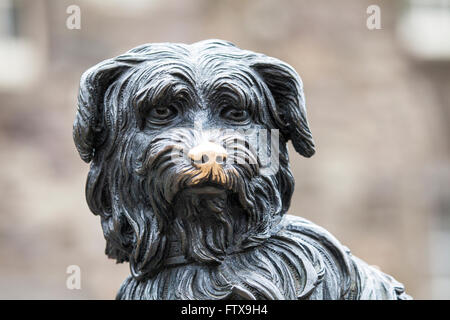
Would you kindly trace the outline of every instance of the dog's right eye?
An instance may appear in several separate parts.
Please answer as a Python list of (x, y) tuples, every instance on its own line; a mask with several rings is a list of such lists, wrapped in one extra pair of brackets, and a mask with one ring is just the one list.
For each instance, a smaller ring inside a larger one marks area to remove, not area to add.
[(159, 106), (151, 109), (148, 115), (148, 120), (155, 123), (163, 123), (173, 119), (176, 115), (177, 114), (177, 110), (174, 106), (170, 105), (171, 106)]
[(221, 112), (221, 114), (222, 118), (226, 119), (226, 120), (238, 123), (246, 123), (249, 119), (249, 115), (247, 111), (243, 109), (241, 109), (231, 106), (229, 106), (224, 108)]

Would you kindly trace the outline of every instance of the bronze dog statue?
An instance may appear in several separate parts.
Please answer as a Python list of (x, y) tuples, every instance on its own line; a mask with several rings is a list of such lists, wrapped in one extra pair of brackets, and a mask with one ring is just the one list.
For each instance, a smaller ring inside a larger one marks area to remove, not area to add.
[[(91, 164), (86, 186), (86, 197), (91, 211), (100, 217), (106, 243), (106, 254), (119, 262), (129, 262), (131, 273), (119, 290), (117, 299), (407, 299), (403, 286), (392, 278), (355, 257), (324, 229), (304, 219), (287, 214), (294, 187), (286, 143), (291, 140), (296, 151), (306, 157), (313, 156), (315, 149), (306, 114), (302, 83), (294, 69), (282, 61), (260, 54), (240, 49), (228, 42), (219, 40), (206, 40), (189, 45), (169, 43), (145, 44), (115, 58), (103, 61), (85, 72), (81, 78), (77, 113), (73, 132), (75, 144), (82, 159)], [(265, 164), (263, 154), (277, 155)]]

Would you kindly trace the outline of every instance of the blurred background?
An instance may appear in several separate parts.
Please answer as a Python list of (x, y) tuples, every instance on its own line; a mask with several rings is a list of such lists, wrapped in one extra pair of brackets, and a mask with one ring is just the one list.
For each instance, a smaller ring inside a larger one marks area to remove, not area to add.
[[(389, 273), (405, 285), (409, 294), (420, 299), (450, 299), (450, 0), (407, 1), (346, 0), (342, 1), (254, 0), (194, 0), (188, 1), (158, 0), (24, 1), (0, 0), (0, 299), (113, 299), (121, 283), (129, 273), (128, 265), (117, 265), (104, 255), (104, 241), (98, 217), (91, 214), (84, 199), (84, 185), (89, 167), (79, 158), (72, 140), (72, 124), (74, 120), (79, 79), (84, 70), (100, 61), (120, 54), (140, 44), (150, 42), (193, 42), (209, 38), (227, 39), (242, 48), (264, 53), (288, 62), (296, 69), (304, 81), (309, 120), (317, 146), (317, 154), (309, 159), (302, 158), (290, 148), (292, 168), (297, 182), (290, 213), (302, 216), (328, 229), (357, 256)], [(68, 265), (78, 265), (81, 270), (81, 290), (69, 290), (66, 286)], [(80, 29), (72, 16), (80, 8)], [(374, 20), (379, 12), (380, 25)]]

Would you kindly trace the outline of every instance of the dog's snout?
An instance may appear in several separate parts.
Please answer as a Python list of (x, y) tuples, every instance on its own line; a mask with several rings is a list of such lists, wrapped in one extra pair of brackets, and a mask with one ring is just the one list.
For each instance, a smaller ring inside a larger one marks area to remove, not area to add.
[(188, 154), (189, 157), (195, 166), (199, 168), (206, 168), (211, 167), (216, 165), (220, 165), (224, 163), (227, 157), (227, 153), (225, 149), (221, 146), (215, 143), (211, 142), (203, 142), (190, 150)]

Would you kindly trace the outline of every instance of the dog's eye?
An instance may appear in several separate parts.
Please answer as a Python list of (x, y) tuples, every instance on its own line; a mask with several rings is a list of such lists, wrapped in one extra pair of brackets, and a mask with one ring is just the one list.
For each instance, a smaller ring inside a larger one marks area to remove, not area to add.
[(176, 116), (177, 112), (177, 110), (174, 106), (170, 105), (172, 106), (159, 106), (152, 109), (150, 111), (148, 115), (150, 121), (158, 122), (167, 121), (172, 119)]
[(235, 107), (230, 106), (225, 108), (224, 108), (221, 113), (221, 117), (227, 120), (229, 120), (235, 122), (244, 122), (249, 119), (249, 115), (247, 111), (243, 109), (239, 109)]

